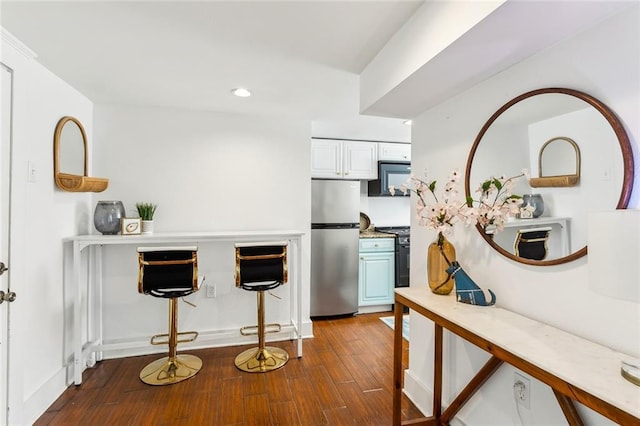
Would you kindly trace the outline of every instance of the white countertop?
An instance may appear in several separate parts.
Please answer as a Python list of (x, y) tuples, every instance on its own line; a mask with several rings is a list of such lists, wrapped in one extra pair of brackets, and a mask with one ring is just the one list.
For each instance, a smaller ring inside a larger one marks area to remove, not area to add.
[(151, 234), (121, 235), (110, 235), (94, 234), (71, 236), (63, 239), (64, 242), (75, 242), (83, 246), (95, 244), (106, 245), (150, 243), (176, 243), (214, 241), (240, 241), (244, 242), (252, 240), (299, 238), (306, 233), (298, 230), (270, 230), (244, 231), (213, 231), (191, 232), (155, 232)]

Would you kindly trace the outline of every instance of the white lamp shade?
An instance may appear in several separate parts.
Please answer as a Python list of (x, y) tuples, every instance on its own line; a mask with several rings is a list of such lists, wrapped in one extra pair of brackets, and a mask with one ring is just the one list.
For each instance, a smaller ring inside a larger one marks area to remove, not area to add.
[(634, 209), (625, 209), (602, 212), (590, 212), (588, 219), (588, 276), (590, 288), (599, 293), (611, 297), (640, 303), (640, 210)]

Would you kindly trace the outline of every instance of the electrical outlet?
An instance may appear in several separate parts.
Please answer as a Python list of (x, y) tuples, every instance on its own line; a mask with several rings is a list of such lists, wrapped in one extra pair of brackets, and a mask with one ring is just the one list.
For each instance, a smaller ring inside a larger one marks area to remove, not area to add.
[(216, 288), (215, 284), (207, 284), (206, 287), (206, 297), (209, 298), (215, 298), (216, 296)]
[(525, 408), (528, 409), (530, 408), (530, 380), (523, 375), (515, 371), (514, 376), (513, 390), (516, 403)]

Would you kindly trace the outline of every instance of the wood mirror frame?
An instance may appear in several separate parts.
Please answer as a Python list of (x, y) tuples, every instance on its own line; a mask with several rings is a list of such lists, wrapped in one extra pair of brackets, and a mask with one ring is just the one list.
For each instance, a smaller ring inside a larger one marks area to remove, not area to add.
[[(102, 178), (94, 178), (88, 176), (88, 150), (86, 133), (80, 121), (74, 117), (68, 116), (64, 116), (57, 123), (54, 135), (54, 180), (57, 187), (65, 191), (72, 192), (102, 192), (108, 187), (108, 179)], [(79, 130), (82, 137), (83, 151), (83, 175), (63, 172), (59, 171), (60, 165), (60, 153), (61, 147), (64, 143), (62, 136), (65, 125), (75, 125)]]
[[(516, 97), (505, 104), (492, 115), (480, 130), (471, 148), (466, 165), (465, 180), (465, 190), (466, 196), (471, 196), (470, 181), (471, 171), (474, 157), (483, 138), (493, 123), (506, 111), (517, 103), (537, 95), (548, 94), (564, 94), (582, 100), (599, 112), (610, 126), (618, 141), (622, 156), (622, 186), (616, 209), (623, 209), (627, 207), (633, 186), (634, 170), (634, 163), (632, 150), (628, 136), (622, 124), (613, 111), (597, 99), (585, 93), (576, 90), (563, 88), (545, 88), (528, 92)], [(507, 251), (493, 240), (490, 235), (486, 234), (479, 224), (476, 228), (487, 243), (502, 255), (517, 262), (530, 265), (543, 266), (562, 264), (575, 260), (587, 254), (587, 245), (565, 256), (547, 260), (535, 260), (519, 257)], [(613, 206), (603, 206), (603, 208), (613, 208)]]

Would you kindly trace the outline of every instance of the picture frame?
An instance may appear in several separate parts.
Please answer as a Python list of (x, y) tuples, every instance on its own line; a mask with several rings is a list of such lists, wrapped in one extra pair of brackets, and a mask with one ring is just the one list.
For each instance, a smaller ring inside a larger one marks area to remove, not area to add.
[(533, 213), (532, 211), (525, 208), (521, 208), (519, 218), (522, 219), (533, 219)]
[(121, 218), (121, 235), (137, 235), (141, 234), (141, 218)]

